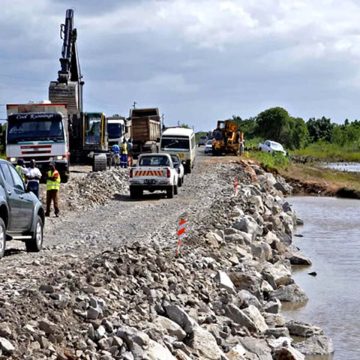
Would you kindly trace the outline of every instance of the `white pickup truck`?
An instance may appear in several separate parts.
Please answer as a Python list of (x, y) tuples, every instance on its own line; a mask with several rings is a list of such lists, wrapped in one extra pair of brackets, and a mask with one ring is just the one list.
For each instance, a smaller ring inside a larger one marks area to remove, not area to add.
[(137, 198), (142, 196), (144, 190), (152, 192), (158, 190), (166, 192), (168, 198), (172, 198), (178, 191), (177, 187), (178, 181), (178, 171), (174, 166), (173, 162), (170, 155), (165, 153), (152, 153), (148, 154), (141, 154), (138, 159), (137, 164), (130, 171), (130, 198)]

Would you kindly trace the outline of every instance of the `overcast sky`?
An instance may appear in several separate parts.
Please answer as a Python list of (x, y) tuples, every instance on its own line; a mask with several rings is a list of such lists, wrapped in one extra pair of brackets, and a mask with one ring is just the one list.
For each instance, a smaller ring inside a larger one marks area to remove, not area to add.
[(305, 118), (326, 116), (337, 122), (343, 122), (345, 118), (360, 119), (360, 2), (353, 0), (146, 0), (76, 0), (0, 0), (0, 118), (6, 118), (4, 104), (47, 99), (49, 81), (57, 79), (62, 42), (59, 36), (59, 25), (64, 22), (66, 8), (75, 9), (75, 25), (78, 31), (78, 46), (80, 62), (85, 82), (84, 91), (84, 111), (104, 111), (108, 116), (117, 113), (127, 115), (134, 101), (141, 107), (158, 107), (165, 117), (165, 124), (187, 123), (194, 126), (196, 131), (215, 128), (216, 120), (238, 115), (244, 118), (256, 115), (269, 107), (282, 106), (293, 116)]

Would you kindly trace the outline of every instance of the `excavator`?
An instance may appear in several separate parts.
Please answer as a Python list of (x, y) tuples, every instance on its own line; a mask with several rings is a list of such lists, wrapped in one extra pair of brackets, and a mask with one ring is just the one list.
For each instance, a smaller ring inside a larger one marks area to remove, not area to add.
[(212, 151), (213, 155), (218, 156), (216, 155), (231, 154), (238, 155), (242, 155), (244, 148), (244, 139), (243, 132), (239, 131), (237, 125), (234, 121), (228, 120), (218, 120), (216, 129), (213, 132)]
[(60, 37), (63, 41), (63, 43), (60, 61), (61, 68), (58, 72), (58, 77), (57, 81), (51, 81), (49, 87), (49, 100), (55, 104), (66, 104), (69, 118), (69, 124), (68, 128), (69, 136), (69, 148), (71, 156), (71, 160), (75, 163), (84, 163), (91, 160), (93, 171), (97, 171), (106, 170), (109, 157), (107, 133), (107, 119), (103, 113), (83, 113), (83, 89), (84, 83), (81, 71), (77, 47), (77, 30), (74, 26), (74, 12), (71, 8), (66, 11), (65, 24), (60, 25)]

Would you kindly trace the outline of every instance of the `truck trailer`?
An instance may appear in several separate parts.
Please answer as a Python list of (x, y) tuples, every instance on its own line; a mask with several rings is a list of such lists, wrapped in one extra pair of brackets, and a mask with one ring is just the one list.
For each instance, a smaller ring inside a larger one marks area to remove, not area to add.
[(135, 108), (130, 110), (129, 119), (128, 119), (131, 123), (131, 130), (130, 132), (132, 140), (133, 146), (132, 150), (133, 152), (133, 156), (136, 157), (140, 154), (146, 152), (154, 153), (158, 151), (158, 147), (157, 144), (160, 140), (161, 130), (161, 122), (158, 108), (147, 108), (139, 109)]

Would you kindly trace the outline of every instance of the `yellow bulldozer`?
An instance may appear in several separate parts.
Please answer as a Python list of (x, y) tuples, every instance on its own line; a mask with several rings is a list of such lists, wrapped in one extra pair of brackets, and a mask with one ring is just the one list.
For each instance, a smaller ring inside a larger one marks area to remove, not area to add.
[(218, 156), (227, 154), (242, 155), (244, 148), (244, 138), (243, 133), (239, 130), (237, 125), (234, 121), (228, 120), (223, 121), (219, 120), (216, 128), (213, 132), (212, 151), (213, 155)]

